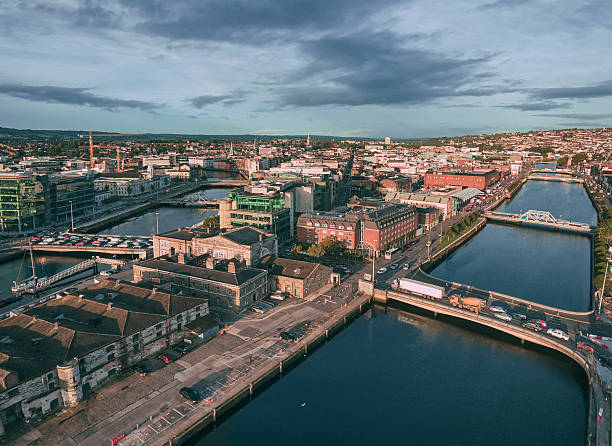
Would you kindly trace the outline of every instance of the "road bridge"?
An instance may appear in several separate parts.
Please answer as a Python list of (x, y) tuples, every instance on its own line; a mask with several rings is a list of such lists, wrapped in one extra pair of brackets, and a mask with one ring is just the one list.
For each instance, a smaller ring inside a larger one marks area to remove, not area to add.
[(172, 200), (164, 200), (159, 203), (167, 206), (190, 207), (217, 208), (219, 207), (219, 201), (210, 199), (205, 193), (206, 192), (201, 191), (196, 193), (190, 194), (181, 198)]
[[(514, 319), (509, 322), (496, 318), (492, 312), (486, 309), (478, 313), (451, 305), (450, 300), (445, 297), (439, 300), (431, 300), (406, 292), (374, 289), (374, 300), (382, 304), (391, 301), (399, 302), (431, 312), (435, 317), (439, 314), (476, 323), (520, 339), (522, 344), (526, 341), (555, 350), (565, 355), (574, 361), (585, 371), (590, 387), (589, 394), (587, 436), (584, 444), (593, 445), (610, 445), (609, 431), (612, 410), (610, 388), (603, 370), (607, 370), (593, 352), (578, 347), (578, 343), (583, 343), (587, 338), (582, 335), (582, 329), (586, 327), (587, 331), (590, 324), (586, 323), (582, 324), (568, 323), (565, 331), (570, 334), (570, 339), (566, 341), (554, 337), (542, 331), (539, 332), (523, 327), (519, 321)], [(600, 353), (596, 346), (595, 352)], [(601, 349), (604, 354), (608, 351)]]
[(494, 211), (486, 212), (485, 216), (488, 220), (511, 224), (526, 225), (576, 233), (586, 234), (591, 235), (596, 228), (591, 225), (583, 223), (569, 221), (556, 218), (546, 211), (534, 210), (529, 210), (521, 214), (516, 214)]

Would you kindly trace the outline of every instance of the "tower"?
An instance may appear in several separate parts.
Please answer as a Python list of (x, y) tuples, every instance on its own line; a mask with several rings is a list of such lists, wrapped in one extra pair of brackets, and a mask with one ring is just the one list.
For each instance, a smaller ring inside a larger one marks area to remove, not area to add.
[(310, 138), (309, 133), (307, 136), (306, 145), (309, 146), (310, 146)]

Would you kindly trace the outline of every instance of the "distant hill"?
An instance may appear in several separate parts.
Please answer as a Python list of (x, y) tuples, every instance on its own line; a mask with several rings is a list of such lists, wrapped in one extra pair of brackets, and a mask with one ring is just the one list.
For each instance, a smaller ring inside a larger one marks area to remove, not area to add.
[[(141, 135), (126, 137), (115, 137), (119, 139), (128, 139), (141, 141), (166, 140), (209, 140), (213, 139), (222, 140), (240, 140), (247, 141), (255, 139), (260, 140), (287, 139), (306, 139), (306, 135), (254, 135), (250, 134), (236, 135), (220, 135), (188, 134), (171, 134), (165, 133), (159, 134), (149, 133), (145, 133)], [(54, 139), (59, 140), (74, 139), (78, 138), (78, 134), (85, 134), (90, 130), (51, 130), (19, 129), (0, 127), (0, 139), (14, 139), (29, 140)], [(347, 137), (324, 135), (311, 135), (311, 139), (320, 140), (332, 140), (336, 139), (341, 140), (349, 139), (365, 141), (377, 140), (382, 138)], [(424, 140), (427, 138), (415, 138), (413, 139), (401, 139), (402, 140)], [(94, 130), (97, 133), (106, 133), (108, 132)], [(109, 132), (109, 138), (114, 136)], [(396, 141), (400, 139), (394, 139)]]

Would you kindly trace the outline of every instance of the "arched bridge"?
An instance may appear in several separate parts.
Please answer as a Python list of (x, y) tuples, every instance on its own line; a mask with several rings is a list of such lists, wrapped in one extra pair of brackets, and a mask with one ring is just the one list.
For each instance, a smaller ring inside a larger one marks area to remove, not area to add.
[(564, 220), (554, 217), (549, 211), (533, 210), (529, 210), (521, 214), (516, 214), (493, 211), (485, 213), (485, 217), (489, 220), (505, 223), (523, 225), (530, 225), (563, 231), (587, 234), (592, 234), (596, 228), (588, 224)]

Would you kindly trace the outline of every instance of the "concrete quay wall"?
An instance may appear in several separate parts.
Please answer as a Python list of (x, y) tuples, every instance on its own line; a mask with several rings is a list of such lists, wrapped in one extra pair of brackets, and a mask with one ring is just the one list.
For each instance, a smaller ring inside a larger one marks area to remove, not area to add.
[(161, 445), (173, 446), (182, 445), (207, 428), (211, 426), (237, 406), (251, 399), (255, 393), (263, 391), (274, 379), (278, 379), (305, 358), (313, 351), (339, 332), (368, 309), (373, 301), (370, 295), (359, 295), (346, 307), (341, 307), (333, 317), (309, 333), (300, 341), (290, 345), (282, 359), (271, 359), (264, 363), (256, 370), (239, 381), (234, 388), (226, 397), (219, 401), (214, 401), (210, 404), (198, 406), (196, 410), (181, 423), (177, 423), (177, 429), (169, 429), (165, 438), (158, 438), (152, 441), (152, 445)]

